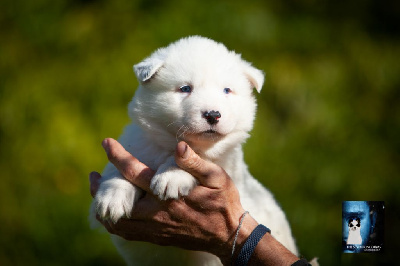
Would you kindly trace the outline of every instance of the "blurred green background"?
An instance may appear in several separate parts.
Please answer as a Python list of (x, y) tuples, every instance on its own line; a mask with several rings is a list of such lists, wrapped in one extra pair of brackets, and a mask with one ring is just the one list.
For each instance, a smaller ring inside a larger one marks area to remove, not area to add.
[[(131, 66), (158, 48), (185, 36), (199, 34), (222, 42), (266, 73), (266, 83), (258, 98), (259, 110), (252, 136), (245, 146), (246, 159), (252, 173), (273, 192), (288, 216), (301, 253), (307, 258), (319, 257), (321, 265), (389, 265), (394, 262), (399, 249), (400, 225), (400, 62), (400, 6), (398, 1), (356, 0), (346, 2), (305, 0), (291, 1), (201, 1), (153, 0), (95, 1), (39, 0), (31, 1), (3, 0), (0, 4), (0, 162), (1, 175), (0, 196), (0, 265), (117, 265), (122, 264), (107, 235), (89, 228), (87, 216), (91, 198), (89, 194), (88, 173), (93, 170), (101, 171), (107, 160), (100, 144), (104, 137), (118, 137), (124, 125), (129, 122), (126, 107), (137, 85)], [(386, 205), (385, 252), (380, 254), (341, 255), (341, 204), (342, 200), (384, 200)]]

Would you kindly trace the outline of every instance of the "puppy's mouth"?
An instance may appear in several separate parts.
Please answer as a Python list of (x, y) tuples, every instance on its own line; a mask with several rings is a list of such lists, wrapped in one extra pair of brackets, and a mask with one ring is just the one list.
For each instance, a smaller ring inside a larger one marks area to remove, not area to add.
[(198, 132), (193, 134), (193, 137), (195, 137), (196, 141), (201, 141), (199, 140), (208, 141), (213, 141), (213, 142), (217, 141), (224, 136), (224, 135), (219, 132), (218, 131), (211, 128), (210, 129), (202, 131), (198, 131)]
[(219, 134), (216, 130), (210, 129), (207, 130), (200, 133), (207, 134)]
[(192, 142), (210, 142), (214, 143), (220, 140), (226, 136), (227, 135), (221, 132), (215, 127), (208, 126), (210, 127), (196, 128), (192, 128), (188, 127), (182, 132), (178, 131), (177, 136), (179, 139)]

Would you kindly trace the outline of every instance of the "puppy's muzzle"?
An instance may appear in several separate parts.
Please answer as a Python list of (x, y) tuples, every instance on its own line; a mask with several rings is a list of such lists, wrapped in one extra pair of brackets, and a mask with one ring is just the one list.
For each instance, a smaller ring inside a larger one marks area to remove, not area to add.
[(219, 120), (218, 120), (221, 116), (220, 112), (212, 110), (213, 111), (207, 111), (203, 113), (203, 117), (207, 120), (208, 124), (213, 125), (219, 122)]

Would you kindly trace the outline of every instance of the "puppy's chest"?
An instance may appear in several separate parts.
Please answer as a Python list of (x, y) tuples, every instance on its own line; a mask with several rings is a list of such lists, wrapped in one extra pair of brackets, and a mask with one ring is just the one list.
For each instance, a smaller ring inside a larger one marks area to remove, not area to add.
[(157, 149), (150, 149), (146, 148), (148, 149), (133, 149), (133, 150), (129, 152), (140, 161), (149, 167), (154, 170), (158, 170), (159, 166), (166, 162), (169, 157), (173, 156), (174, 152)]
[(349, 234), (352, 235), (360, 235), (360, 230), (349, 230)]
[[(136, 125), (132, 123), (125, 132), (126, 133), (121, 140), (121, 142), (125, 149), (140, 161), (155, 171), (170, 158), (175, 156), (175, 152), (176, 142), (168, 140), (168, 145), (163, 146), (158, 143), (159, 139), (152, 138)], [(244, 169), (247, 169), (243, 160), (242, 151), (240, 147), (237, 147), (228, 151), (220, 151), (218, 158), (211, 161), (202, 151), (191, 146), (192, 149), (196, 151), (202, 159), (212, 162), (223, 168), (234, 181), (239, 181), (236, 179), (242, 179)], [(169, 147), (168, 150), (164, 147)]]

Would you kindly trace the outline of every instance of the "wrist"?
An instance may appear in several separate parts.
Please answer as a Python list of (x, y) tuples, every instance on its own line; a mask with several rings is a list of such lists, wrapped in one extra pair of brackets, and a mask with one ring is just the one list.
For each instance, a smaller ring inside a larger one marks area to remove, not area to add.
[(268, 233), (270, 234), (271, 230), (265, 226), (261, 224), (259, 224), (252, 232), (246, 241), (241, 249), (239, 254), (236, 258), (233, 263), (233, 265), (238, 266), (244, 266), (248, 265), (251, 258), (257, 247), (259, 242), (263, 239), (264, 235)]
[(239, 255), (241, 250), (251, 234), (254, 230), (259, 224), (258, 223), (254, 218), (249, 215), (245, 220), (241, 229), (240, 229), (236, 243), (236, 247), (234, 252), (231, 257), (231, 263), (234, 262)]
[(248, 214), (245, 218), (243, 222), (242, 227), (240, 228), (238, 236), (236, 242), (236, 246), (233, 256), (232, 254), (232, 259), (236, 258), (248, 238), (253, 231), (258, 225), (258, 222), (252, 217)]
[[(288, 250), (269, 233), (269, 229), (264, 227), (262, 230), (255, 230), (259, 224), (254, 218), (247, 214), (244, 219), (239, 231), (235, 246), (235, 250), (232, 256), (232, 248), (235, 235), (237, 228), (231, 233), (232, 237), (224, 244), (223, 255), (219, 256), (223, 265), (233, 265), (236, 261), (243, 248), (246, 244), (245, 254), (250, 251), (254, 255), (251, 255), (248, 261), (249, 265), (291, 265), (298, 260), (298, 257)], [(245, 243), (250, 239), (253, 232), (255, 232), (253, 239), (253, 241), (248, 242), (253, 244), (248, 245)], [(240, 217), (236, 223), (237, 227), (240, 221)], [(249, 246), (253, 246), (249, 250)]]
[[(243, 219), (241, 226), (239, 227), (240, 218), (237, 221), (230, 235), (231, 235), (229, 241), (225, 242), (223, 254), (217, 255), (221, 261), (225, 265), (231, 265), (232, 261), (234, 261), (240, 252), (244, 244), (254, 229), (257, 227), (258, 223), (249, 213)], [(234, 242), (237, 229), (239, 229), (236, 241)], [(234, 243), (235, 243), (235, 249), (232, 255), (232, 250)], [(242, 217), (243, 213), (242, 215), (240, 217)]]

